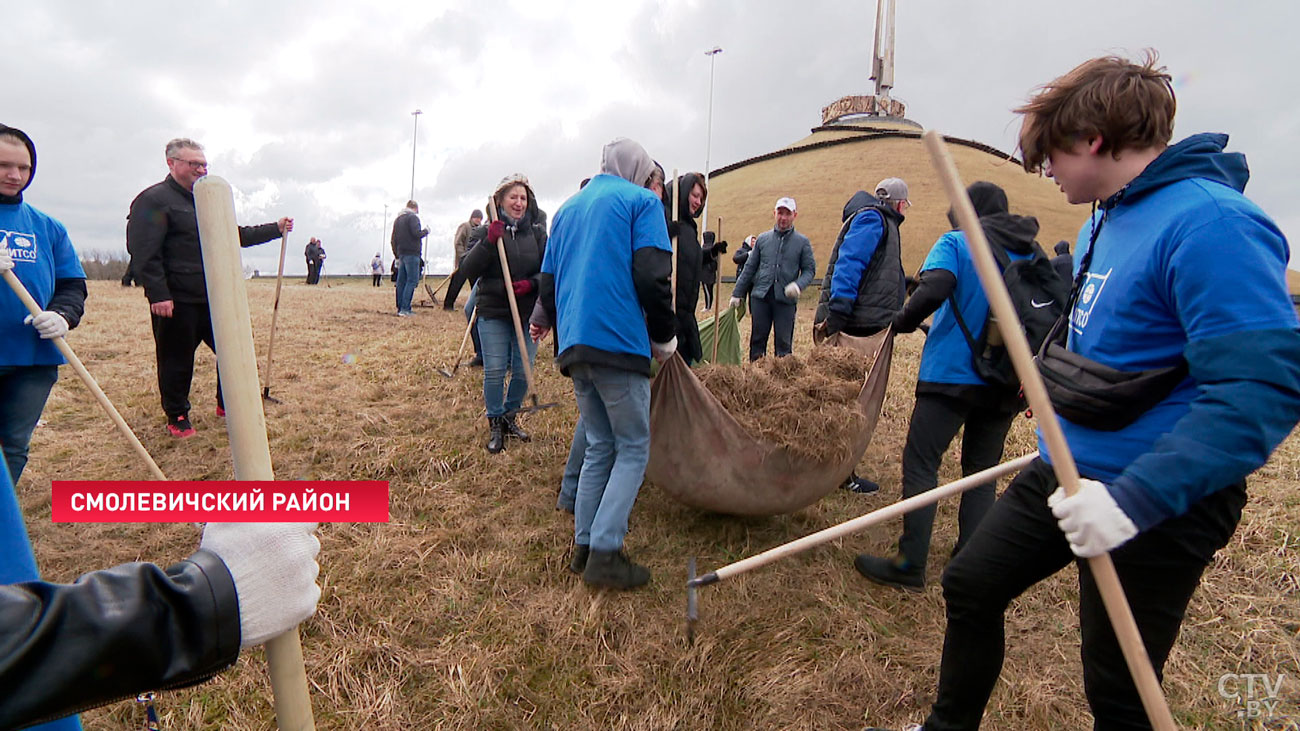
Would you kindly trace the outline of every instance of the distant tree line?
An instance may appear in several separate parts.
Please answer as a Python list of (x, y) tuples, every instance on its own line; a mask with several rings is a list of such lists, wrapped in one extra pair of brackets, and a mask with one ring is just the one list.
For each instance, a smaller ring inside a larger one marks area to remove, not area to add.
[(82, 252), (81, 264), (89, 280), (121, 280), (125, 274), (129, 263), (129, 254), (124, 251), (112, 251), (91, 250)]

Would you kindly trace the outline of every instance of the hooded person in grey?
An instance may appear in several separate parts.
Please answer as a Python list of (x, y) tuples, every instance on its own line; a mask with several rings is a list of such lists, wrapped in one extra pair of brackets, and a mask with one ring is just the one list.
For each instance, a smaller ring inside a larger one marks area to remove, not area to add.
[(541, 296), (549, 321), (556, 324), (561, 372), (571, 377), (587, 441), (574, 503), (574, 547), (569, 567), (591, 585), (629, 590), (650, 580), (649, 570), (631, 561), (622, 550), (629, 517), (649, 459), (651, 358), (664, 362), (676, 352), (675, 323), (669, 280), (672, 256), (660, 197), (644, 188), (656, 167), (641, 145), (621, 137), (603, 148), (600, 174), (557, 210), (542, 265)]

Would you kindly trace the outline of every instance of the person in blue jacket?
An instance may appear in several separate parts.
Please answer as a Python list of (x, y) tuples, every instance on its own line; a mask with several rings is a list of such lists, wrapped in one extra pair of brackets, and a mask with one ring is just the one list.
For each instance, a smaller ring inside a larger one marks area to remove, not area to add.
[(8, 472), (16, 485), (27, 462), (30, 440), (58, 374), (58, 366), (66, 362), (52, 340), (65, 335), (80, 322), (87, 293), (84, 271), (63, 224), (23, 201), (23, 194), (34, 178), (37, 157), (34, 144), (26, 132), (0, 124), (0, 272), (11, 271), (43, 310), (33, 317), (8, 285), (0, 285), (0, 442)]
[[(892, 321), (895, 333), (913, 333), (925, 318), (935, 315), (921, 354), (915, 401), (902, 458), (903, 499), (935, 489), (942, 457), (962, 429), (961, 471), (966, 476), (997, 465), (1001, 459), (1006, 435), (1020, 404), (1016, 391), (986, 383), (974, 370), (971, 346), (957, 319), (977, 330), (987, 318), (989, 308), (963, 232), (953, 229), (938, 238), (920, 269), (918, 286)], [(906, 513), (896, 555), (887, 558), (860, 553), (853, 563), (860, 574), (876, 583), (911, 590), (923, 589), (931, 535), (936, 508), (931, 506)], [(990, 244), (1004, 249), (1012, 261), (1031, 257), (1039, 223), (1034, 218), (1009, 214), (1006, 192), (991, 182), (975, 182), (967, 190)], [(992, 481), (962, 493), (958, 517), (959, 534), (953, 553), (962, 549), (995, 501), (995, 485)], [(951, 210), (948, 218), (956, 225)]]
[[(976, 729), (1000, 672), (1004, 650), (1004, 612), (1013, 598), (1073, 562), (1078, 563), (1081, 647), (1085, 691), (1097, 728), (1150, 728), (1087, 562), (1074, 560), (1110, 553), (1157, 677), (1178, 634), (1187, 605), (1214, 553), (1231, 540), (1246, 501), (1246, 480), (1300, 421), (1300, 330), (1284, 281), (1289, 245), (1276, 224), (1242, 193), (1249, 177), (1244, 155), (1225, 152), (1226, 134), (1197, 134), (1170, 146), (1176, 104), (1170, 76), (1150, 51), (1140, 63), (1117, 57), (1094, 58), (1046, 85), (1016, 112), (1024, 115), (1019, 139), (1025, 168), (1052, 176), (1071, 203), (1098, 206), (1079, 234), (1074, 292), (1061, 324), (1068, 352), (1040, 351), (1040, 359), (1073, 359), (1095, 396), (1093, 409), (1073, 407), (1068, 384), (1058, 384), (1051, 396), (1061, 410), (1063, 429), (1082, 478), (1079, 492), (1067, 498), (1058, 486), (1040, 438), (1043, 457), (1016, 477), (942, 576), (948, 620), (936, 698), (924, 729)], [(1141, 391), (1131, 392), (1114, 372), (1152, 384)]]
[[(601, 172), (558, 209), (541, 266), (540, 293), (550, 323), (557, 327), (560, 371), (572, 379), (587, 444), (578, 481), (575, 503), (575, 542), (570, 568), (589, 585), (629, 590), (649, 583), (650, 570), (629, 560), (623, 549), (629, 516), (642, 482), (649, 456), (651, 357), (663, 363), (676, 352), (675, 319), (670, 282), (672, 255), (661, 199), (645, 187), (656, 165), (639, 143), (620, 137), (603, 148)], [(535, 340), (544, 334), (533, 328)]]

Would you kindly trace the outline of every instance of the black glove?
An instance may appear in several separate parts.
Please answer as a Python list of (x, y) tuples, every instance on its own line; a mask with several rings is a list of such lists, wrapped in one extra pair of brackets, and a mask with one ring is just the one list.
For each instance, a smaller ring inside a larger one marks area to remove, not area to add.
[(891, 325), (895, 333), (901, 334), (914, 332), (916, 327), (908, 323), (904, 317), (902, 310), (894, 315)]
[(825, 335), (828, 337), (838, 332), (842, 331), (847, 324), (848, 320), (847, 316), (834, 311), (830, 311), (825, 322)]
[(722, 241), (722, 242), (715, 244), (715, 250), (717, 255), (725, 254), (729, 245), (726, 241)]

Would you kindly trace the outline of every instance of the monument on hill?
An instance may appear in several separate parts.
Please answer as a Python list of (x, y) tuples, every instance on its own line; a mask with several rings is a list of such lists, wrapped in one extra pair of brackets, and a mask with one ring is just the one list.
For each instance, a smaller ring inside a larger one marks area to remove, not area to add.
[[(843, 221), (845, 203), (857, 190), (873, 191), (876, 182), (891, 176), (907, 180), (912, 205), (901, 231), (903, 268), (911, 274), (921, 266), (932, 243), (952, 226), (946, 216), (949, 203), (921, 142), (922, 124), (906, 118), (907, 104), (892, 96), (895, 80), (895, 0), (877, 0), (875, 41), (871, 67), (874, 94), (844, 96), (822, 109), (820, 123), (808, 136), (786, 146), (709, 171), (709, 217), (705, 230), (718, 231), (719, 218), (726, 222), (721, 237), (735, 242), (773, 228), (773, 204), (779, 197), (793, 197), (798, 205), (796, 228), (811, 239), (820, 279)], [(1086, 207), (1071, 206), (1054, 183), (1039, 175), (1026, 173), (1012, 155), (975, 140), (946, 135), (955, 163), (967, 183), (982, 180), (997, 184), (1007, 191), (1013, 213), (1036, 216), (1041, 226), (1039, 241), (1047, 246), (1060, 239), (1073, 240), (1088, 212)], [(1006, 100), (1006, 107), (1014, 106), (1014, 100)]]
[(894, 85), (894, 48), (895, 0), (877, 0), (875, 33), (871, 80), (875, 82), (875, 93), (870, 95), (851, 95), (842, 97), (822, 109), (822, 125), (840, 123), (863, 123), (865, 118), (887, 118), (895, 122), (905, 122), (906, 104), (900, 100), (891, 98), (890, 92)]

